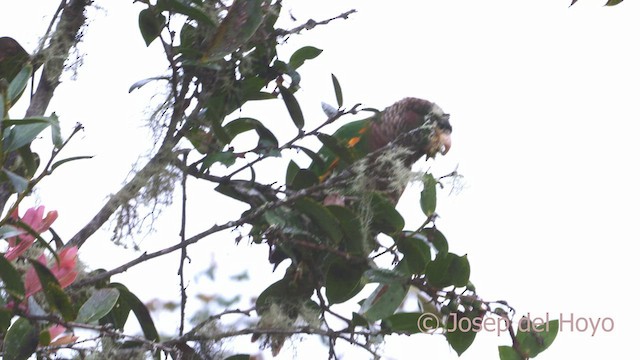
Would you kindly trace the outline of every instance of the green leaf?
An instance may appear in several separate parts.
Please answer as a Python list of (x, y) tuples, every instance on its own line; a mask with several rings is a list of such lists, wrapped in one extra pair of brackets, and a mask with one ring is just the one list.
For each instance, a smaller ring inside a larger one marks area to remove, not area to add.
[[(46, 121), (39, 121), (36, 123), (30, 123), (27, 121), (17, 124), (13, 127), (6, 130), (4, 136), (3, 149), (6, 153), (17, 149), (32, 142), (44, 129), (50, 125), (50, 123), (47, 119)], [(37, 121), (36, 119), (24, 119), (29, 120)], [(47, 118), (39, 118), (43, 120)]]
[(33, 68), (32, 68), (31, 64), (26, 64), (20, 71), (10, 83), (7, 92), (7, 99), (11, 104), (15, 103), (20, 96), (23, 92), (27, 85), (32, 73)]
[(459, 356), (469, 348), (473, 342), (476, 336), (478, 330), (473, 328), (475, 326), (472, 322), (473, 318), (458, 314), (455, 319), (457, 323), (456, 328), (452, 329), (450, 325), (445, 333), (445, 337), (450, 346), (454, 349)]
[(154, 341), (158, 341), (160, 338), (152, 319), (146, 306), (140, 301), (138, 297), (129, 291), (123, 284), (117, 283), (112, 283), (108, 286), (115, 289), (120, 293), (120, 297), (127, 306), (131, 309), (138, 320), (146, 339)]
[(330, 305), (344, 302), (351, 299), (361, 291), (365, 284), (362, 278), (365, 267), (353, 263), (341, 258), (333, 262), (328, 268), (326, 276), (326, 295)]
[(333, 85), (338, 107), (342, 107), (343, 103), (343, 97), (341, 87), (336, 76), (333, 74), (331, 74), (332, 78)]
[(374, 246), (373, 241), (366, 242), (365, 234), (360, 217), (351, 210), (343, 206), (331, 205), (327, 207), (340, 223), (340, 228), (343, 234), (343, 245), (348, 253), (357, 256), (362, 256), (370, 253)]
[(259, 137), (258, 145), (257, 148), (278, 148), (278, 141), (271, 131), (266, 128), (259, 120), (252, 118), (239, 118), (230, 122), (223, 127), (224, 131), (229, 136), (229, 142), (233, 140), (238, 135), (247, 131), (254, 130)]
[(51, 113), (53, 114), (48, 118), (50, 122), (51, 126), (52, 138), (52, 142), (56, 149), (60, 149), (62, 147), (63, 141), (62, 139), (60, 126), (58, 117), (55, 113)]
[(410, 238), (403, 238), (398, 239), (396, 243), (400, 252), (404, 254), (404, 259), (406, 259), (410, 272), (417, 275), (424, 274), (427, 265), (431, 260), (431, 253), (429, 245), (422, 240), (414, 237)]
[[(22, 46), (14, 39), (10, 37), (0, 37), (0, 79), (4, 79), (8, 82), (11, 82), (29, 61), (30, 56)], [(2, 117), (2, 113), (0, 111), (0, 117)]]
[(57, 279), (51, 271), (43, 264), (36, 260), (29, 260), (34, 269), (42, 286), (43, 292), (48, 303), (52, 308), (57, 309), (65, 320), (69, 321), (75, 318), (75, 311), (70, 300), (69, 296), (65, 294)]
[(242, 354), (237, 354), (239, 355), (234, 355), (226, 358), (223, 360), (251, 360), (252, 357), (250, 355)]
[(421, 208), (423, 212), (426, 216), (431, 216), (435, 212), (437, 199), (436, 194), (436, 188), (437, 182), (435, 178), (430, 174), (425, 174), (423, 178), (423, 189), (420, 196), (420, 202)]
[(295, 203), (295, 208), (302, 213), (310, 217), (315, 223), (331, 240), (334, 244), (338, 244), (342, 240), (342, 235), (339, 222), (327, 208), (318, 202), (308, 197), (298, 199)]
[(381, 268), (373, 268), (368, 270), (364, 274), (369, 282), (373, 283), (392, 284), (397, 283), (401, 283), (405, 281), (406, 275), (399, 271)]
[(5, 337), (3, 350), (4, 360), (27, 360), (35, 351), (37, 347), (39, 338), (38, 330), (26, 319), (21, 317), (9, 328)]
[(364, 302), (361, 307), (360, 312), (369, 322), (373, 322), (391, 316), (398, 308), (404, 299), (408, 291), (408, 287), (399, 283), (395, 283), (391, 284), (380, 284), (369, 297)]
[(21, 193), (27, 189), (29, 184), (28, 180), (8, 170), (3, 168), (2, 170), (3, 172), (7, 177), (11, 183), (14, 189), (17, 193)]
[[(3, 282), (3, 286), (4, 290), (12, 296), (16, 298), (21, 301), (24, 297), (25, 293), (24, 285), (20, 274), (13, 266), (4, 256), (0, 256), (0, 277)], [(7, 227), (9, 225), (5, 225), (3, 228)]]
[(130, 93), (135, 90), (141, 88), (145, 85), (151, 82), (159, 80), (165, 80), (169, 81), (170, 79), (169, 77), (165, 76), (157, 76), (155, 77), (148, 78), (141, 80), (140, 80), (131, 85), (128, 91)]
[(559, 320), (553, 320), (551, 321), (540, 324), (534, 321), (528, 321), (524, 326), (521, 322), (518, 326), (518, 332), (515, 339), (519, 342), (521, 352), (525, 355), (532, 358), (535, 357), (545, 350), (552, 344), (556, 337), (559, 329)]
[(215, 34), (206, 46), (204, 60), (213, 61), (220, 59), (239, 48), (250, 39), (257, 30), (264, 19), (264, 14), (262, 10), (262, 1), (256, 0), (235, 0), (229, 9), (225, 17), (216, 30)]
[(513, 347), (509, 346), (499, 346), (498, 351), (499, 349), (499, 359), (502, 360), (524, 360)]
[(453, 285), (457, 287), (462, 287), (467, 285), (469, 281), (470, 271), (470, 266), (466, 255), (461, 256), (451, 253), (436, 256), (435, 260), (428, 263), (425, 272), (430, 284), (437, 287), (442, 288)]
[(608, 0), (606, 4), (604, 5), (607, 6), (614, 6), (621, 3), (624, 0)]
[(141, 34), (144, 40), (146, 45), (148, 46), (160, 35), (165, 24), (166, 20), (165, 16), (158, 12), (156, 8), (150, 7), (142, 10), (139, 15), (139, 26)]
[(404, 219), (400, 213), (396, 210), (394, 205), (385, 197), (378, 193), (372, 193), (371, 202), (371, 206), (373, 213), (373, 224), (375, 228), (381, 232), (391, 235), (401, 231), (404, 227), (405, 224)]
[(397, 313), (390, 316), (384, 319), (384, 323), (394, 332), (402, 334), (413, 334), (420, 333), (421, 331), (418, 323), (423, 315), (423, 313), (415, 312), (411, 312), (407, 313)]
[[(321, 133), (318, 133), (317, 136), (318, 140), (322, 142), (323, 146), (327, 148), (331, 152), (337, 156), (340, 160), (345, 162), (346, 164), (350, 164), (354, 161), (354, 157), (347, 147), (342, 144), (333, 136)], [(312, 166), (316, 166), (315, 161)], [(325, 165), (330, 165), (329, 163)]]
[(92, 156), (76, 156), (74, 157), (66, 158), (58, 161), (52, 164), (51, 169), (52, 171), (65, 163), (73, 161), (85, 159), (90, 159), (94, 157)]
[(307, 60), (313, 59), (320, 55), (323, 50), (316, 48), (312, 46), (304, 46), (293, 53), (290, 58), (289, 62), (289, 66), (294, 69), (299, 68)]
[(289, 188), (293, 190), (298, 190), (310, 187), (319, 183), (319, 179), (312, 171), (305, 169), (301, 169), (295, 176), (290, 184)]
[(295, 125), (298, 129), (302, 129), (304, 126), (304, 119), (302, 111), (295, 97), (291, 91), (287, 88), (281, 85), (278, 85), (278, 88), (289, 113)]
[(437, 251), (439, 255), (443, 255), (448, 253), (448, 243), (446, 239), (442, 233), (434, 227), (432, 228), (425, 229), (420, 233), (425, 236), (427, 239), (433, 246)]
[(79, 310), (78, 315), (75, 321), (82, 323), (90, 323), (99, 320), (110, 312), (116, 304), (120, 294), (118, 290), (113, 288), (109, 288), (105, 289), (100, 289), (94, 292), (88, 300), (83, 304)]
[(156, 3), (160, 11), (169, 11), (175, 13), (183, 14), (189, 18), (198, 21), (199, 23), (206, 24), (212, 26), (216, 25), (208, 15), (201, 7), (196, 5), (192, 2), (186, 3), (176, 0), (160, 0)]

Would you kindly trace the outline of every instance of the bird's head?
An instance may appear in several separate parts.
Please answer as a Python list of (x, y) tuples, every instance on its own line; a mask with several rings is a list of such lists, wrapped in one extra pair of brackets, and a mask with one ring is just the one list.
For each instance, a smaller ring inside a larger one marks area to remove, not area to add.
[(432, 131), (427, 145), (424, 150), (427, 157), (434, 157), (438, 153), (445, 155), (449, 150), (451, 146), (451, 136), (452, 128), (449, 119), (450, 115), (443, 112), (441, 108), (433, 102), (431, 109), (424, 117), (424, 121), (427, 125), (432, 124)]
[[(428, 159), (434, 157), (439, 153), (443, 155), (447, 153), (451, 146), (451, 135), (452, 129), (448, 115), (436, 104), (426, 100), (417, 98), (404, 98), (383, 111), (381, 119), (372, 129), (372, 133), (375, 147), (380, 147), (397, 139), (405, 134), (414, 132), (416, 137), (411, 136), (402, 143), (411, 149), (415, 149), (415, 153), (409, 160), (413, 162), (417, 161), (421, 156), (426, 155)], [(425, 129), (428, 137), (424, 138), (425, 131), (413, 131), (418, 129)]]

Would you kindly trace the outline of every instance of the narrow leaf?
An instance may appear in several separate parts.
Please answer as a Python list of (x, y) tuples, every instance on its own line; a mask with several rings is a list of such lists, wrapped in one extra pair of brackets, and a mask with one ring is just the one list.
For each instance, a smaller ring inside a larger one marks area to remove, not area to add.
[(60, 160), (52, 164), (51, 169), (52, 171), (65, 163), (77, 160), (86, 159), (90, 159), (94, 157), (92, 156), (74, 156), (76, 157), (72, 157)]
[(431, 216), (435, 212), (437, 200), (436, 193), (437, 182), (434, 177), (430, 174), (426, 174), (423, 178), (423, 189), (420, 195), (420, 202), (421, 208), (423, 212), (426, 216)]
[(35, 270), (43, 290), (46, 300), (51, 307), (58, 310), (65, 320), (72, 320), (75, 316), (75, 312), (71, 303), (69, 296), (65, 294), (57, 279), (51, 271), (43, 264), (36, 260), (29, 259), (29, 261)]
[(32, 73), (32, 65), (28, 64), (22, 68), (22, 69), (15, 77), (10, 83), (7, 92), (7, 98), (12, 105), (19, 97), (23, 92), (27, 85)]
[(343, 97), (341, 87), (337, 78), (334, 74), (331, 74), (332, 78), (333, 85), (338, 107), (342, 107), (343, 103)]
[(282, 85), (278, 85), (278, 88), (282, 96), (288, 111), (295, 125), (298, 129), (302, 129), (304, 126), (304, 119), (302, 111), (295, 97), (291, 91)]

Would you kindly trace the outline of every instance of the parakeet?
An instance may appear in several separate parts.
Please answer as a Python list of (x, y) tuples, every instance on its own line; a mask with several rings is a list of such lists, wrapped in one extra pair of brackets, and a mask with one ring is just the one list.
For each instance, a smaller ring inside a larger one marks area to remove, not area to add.
[[(427, 159), (435, 157), (437, 153), (445, 154), (450, 150), (452, 128), (449, 121), (449, 115), (444, 113), (435, 103), (422, 99), (407, 97), (369, 118), (349, 123), (338, 129), (332, 137), (338, 142), (337, 146), (324, 146), (318, 153), (320, 161), (314, 161), (309, 168), (322, 182), (332, 175), (344, 169), (354, 162), (371, 154), (367, 171), (374, 181), (373, 189), (387, 194), (393, 203), (397, 202), (402, 192), (396, 185), (392, 189), (389, 182), (394, 176), (393, 172), (402, 169), (408, 169), (425, 154)], [(393, 154), (394, 149), (401, 149), (394, 154), (397, 164), (374, 164), (384, 153)], [(417, 131), (417, 129), (424, 126), (425, 131)]]

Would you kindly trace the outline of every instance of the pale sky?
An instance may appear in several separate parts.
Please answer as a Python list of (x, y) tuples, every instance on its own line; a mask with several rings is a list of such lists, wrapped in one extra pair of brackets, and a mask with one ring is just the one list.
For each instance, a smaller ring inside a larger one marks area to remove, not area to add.
[[(638, 42), (640, 4), (629, 0), (614, 8), (601, 7), (605, 0), (582, 0), (569, 9), (569, 1), (549, 0), (524, 1), (384, 1), (285, 1), (298, 21), (326, 19), (355, 7), (359, 11), (347, 21), (340, 20), (290, 40), (281, 52), (284, 59), (303, 44), (325, 49), (321, 56), (301, 67), (302, 89), (297, 95), (309, 123), (322, 121), (320, 101), (334, 101), (330, 73), (334, 73), (341, 82), (346, 105), (358, 103), (381, 109), (406, 96), (422, 97), (437, 103), (451, 115), (453, 146), (447, 155), (427, 164), (435, 175), (444, 175), (456, 167), (464, 177), (464, 188), (449, 196), (449, 187), (438, 194), (438, 227), (447, 237), (452, 252), (470, 257), (471, 280), (484, 300), (507, 300), (521, 315), (584, 318), (613, 318), (614, 331), (581, 332), (562, 329), (551, 348), (535, 359), (594, 359), (617, 354), (636, 354), (632, 333), (639, 318), (634, 310), (636, 274), (635, 244), (640, 238), (636, 219), (640, 214), (639, 166), (637, 161), (640, 82)], [(61, 213), (54, 229), (67, 239), (102, 205), (107, 194), (115, 192), (139, 154), (149, 147), (144, 124), (154, 87), (127, 94), (129, 86), (140, 79), (161, 74), (165, 64), (157, 61), (158, 43), (146, 49), (137, 29), (137, 11), (142, 8), (127, 1), (98, 3), (81, 47), (84, 63), (74, 81), (67, 79), (57, 91), (49, 110), (57, 113), (67, 134), (76, 122), (82, 122), (87, 130), (69, 147), (67, 155), (95, 155), (94, 159), (64, 167), (42, 185), (35, 200)], [(251, 263), (265, 260), (265, 248), (232, 245), (235, 235), (209, 238), (189, 251), (195, 260), (189, 269), (195, 274), (213, 257), (217, 263), (219, 279), (211, 293), (242, 292), (250, 298), (282, 275)], [(0, 12), (0, 36), (12, 36), (31, 52), (58, 2), (17, 1)], [(177, 286), (165, 286), (177, 273), (176, 256), (163, 261), (156, 260), (117, 278), (143, 299), (178, 297)], [(216, 197), (210, 185), (191, 183), (198, 196), (191, 196), (189, 226), (192, 234), (233, 217), (243, 209)], [(403, 359), (407, 350), (437, 359), (458, 358), (441, 337), (422, 335), (391, 339), (386, 346), (386, 359)], [(110, 247), (107, 229), (81, 249), (80, 256), (91, 266), (115, 267), (137, 255)], [(179, 225), (177, 210), (167, 210), (159, 223), (159, 231), (144, 238), (141, 247), (158, 248), (176, 241)], [(461, 359), (497, 359), (497, 346), (510, 344), (508, 336), (482, 332)], [(282, 119), (283, 139), (294, 131), (281, 103), (276, 103), (265, 111), (256, 106), (245, 110), (256, 117)], [(422, 223), (416, 196), (420, 186), (414, 186), (399, 205), (409, 227)], [(253, 267), (252, 277), (259, 285), (237, 284), (224, 279)], [(318, 345), (310, 340), (296, 344), (299, 356)], [(366, 357), (364, 353), (351, 354), (344, 344), (338, 349), (353, 359)], [(151, 289), (149, 274), (167, 274)], [(172, 314), (162, 320), (174, 325), (178, 315)], [(245, 351), (254, 352), (256, 347), (247, 343)]]

